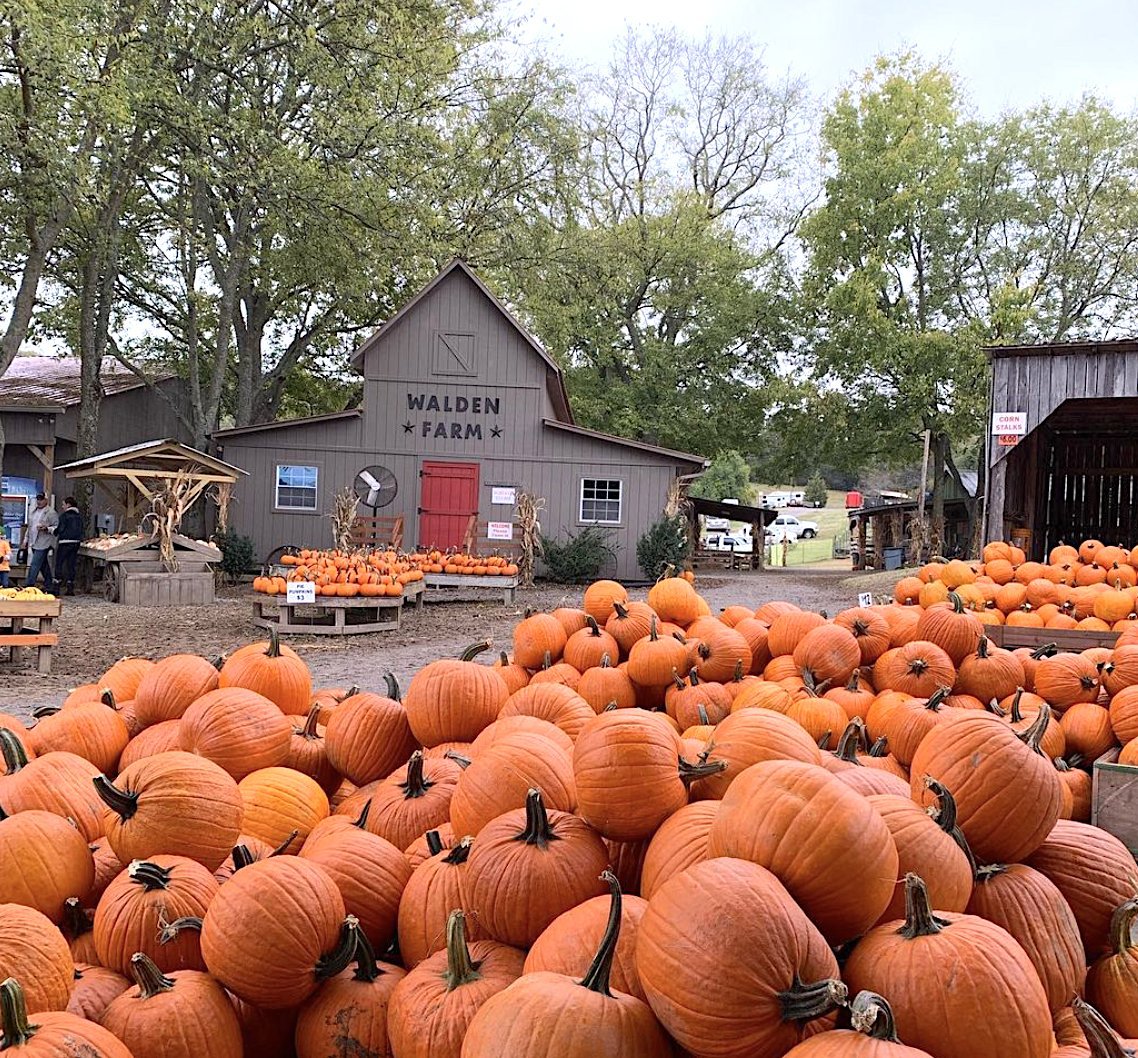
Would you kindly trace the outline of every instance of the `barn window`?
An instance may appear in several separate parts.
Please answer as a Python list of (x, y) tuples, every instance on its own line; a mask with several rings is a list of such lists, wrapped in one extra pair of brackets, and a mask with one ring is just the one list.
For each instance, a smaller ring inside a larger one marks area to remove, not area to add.
[(581, 482), (580, 522), (619, 525), (622, 519), (622, 481), (613, 479), (586, 479)]
[(314, 466), (278, 465), (276, 469), (276, 507), (283, 510), (316, 511), (318, 507), (318, 468)]

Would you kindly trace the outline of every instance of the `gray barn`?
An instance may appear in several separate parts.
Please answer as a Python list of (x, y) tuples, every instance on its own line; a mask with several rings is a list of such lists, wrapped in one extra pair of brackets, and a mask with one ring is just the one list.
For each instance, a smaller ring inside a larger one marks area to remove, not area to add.
[(369, 467), (375, 477), (393, 477), (398, 494), (377, 513), (404, 517), (404, 547), (460, 547), (473, 517), (479, 526), (477, 550), (494, 551), (488, 523), (512, 523), (514, 490), (526, 490), (547, 499), (541, 525), (546, 536), (558, 538), (595, 524), (609, 530), (616, 557), (609, 575), (638, 577), (635, 549), (638, 538), (660, 516), (674, 479), (703, 470), (703, 457), (590, 431), (574, 424), (561, 372), (554, 361), (464, 262), (454, 261), (360, 346), (353, 361), (365, 380), (362, 408), (333, 414), (221, 431), (214, 435), (225, 460), (248, 471), (230, 516), (234, 529), (252, 536), (261, 557), (280, 545), (327, 546), (330, 542), (329, 513), (336, 493)]
[(1060, 542), (1077, 544), (1088, 537), (1132, 547), (1138, 544), (1138, 339), (1097, 342), (1077, 342), (1032, 346), (992, 347), (988, 351), (992, 366), (992, 411), (986, 517), (987, 539), (1021, 539), (1031, 558), (1042, 559)]

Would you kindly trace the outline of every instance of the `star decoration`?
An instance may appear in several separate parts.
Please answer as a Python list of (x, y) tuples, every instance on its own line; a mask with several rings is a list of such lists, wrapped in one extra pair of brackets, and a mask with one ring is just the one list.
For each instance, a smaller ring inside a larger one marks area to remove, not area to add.
[(413, 424), (410, 422), (406, 422), (402, 424), (402, 426), (405, 433), (412, 433), (414, 428)]
[(502, 428), (496, 425), (491, 428), (491, 436), (494, 438), (500, 438), (502, 435)]

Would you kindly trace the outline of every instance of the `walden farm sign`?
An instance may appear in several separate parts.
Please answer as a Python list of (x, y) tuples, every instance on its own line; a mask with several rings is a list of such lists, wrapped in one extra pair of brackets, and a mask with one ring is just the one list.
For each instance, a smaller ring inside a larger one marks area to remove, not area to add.
[[(440, 416), (459, 415), (487, 417), (499, 415), (501, 398), (484, 395), (477, 396), (453, 395), (441, 396), (421, 392), (407, 394), (407, 404), (408, 412), (425, 416), (417, 423), (410, 419), (402, 425), (405, 433), (416, 433), (423, 438), (466, 440), (484, 440), (483, 423), (440, 418)], [(491, 437), (501, 437), (502, 429), (495, 423), (489, 430)]]

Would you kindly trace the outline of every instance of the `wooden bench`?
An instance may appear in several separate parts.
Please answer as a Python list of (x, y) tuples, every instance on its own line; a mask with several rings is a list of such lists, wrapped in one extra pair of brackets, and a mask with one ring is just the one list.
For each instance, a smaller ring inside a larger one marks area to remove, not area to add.
[[(51, 673), (52, 650), (58, 643), (58, 635), (53, 629), (53, 620), (61, 614), (61, 603), (59, 599), (21, 601), (0, 599), (0, 630), (6, 623), (7, 631), (0, 631), (0, 647), (7, 647), (9, 652), (9, 664), (13, 666), (20, 660), (19, 651), (34, 648), (37, 652), (37, 666), (40, 673), (47, 674)], [(24, 629), (24, 621), (36, 621), (35, 629)]]
[(391, 516), (357, 516), (352, 528), (351, 543), (356, 547), (368, 547), (379, 550), (401, 551), (403, 545), (404, 531), (404, 518), (402, 514)]

